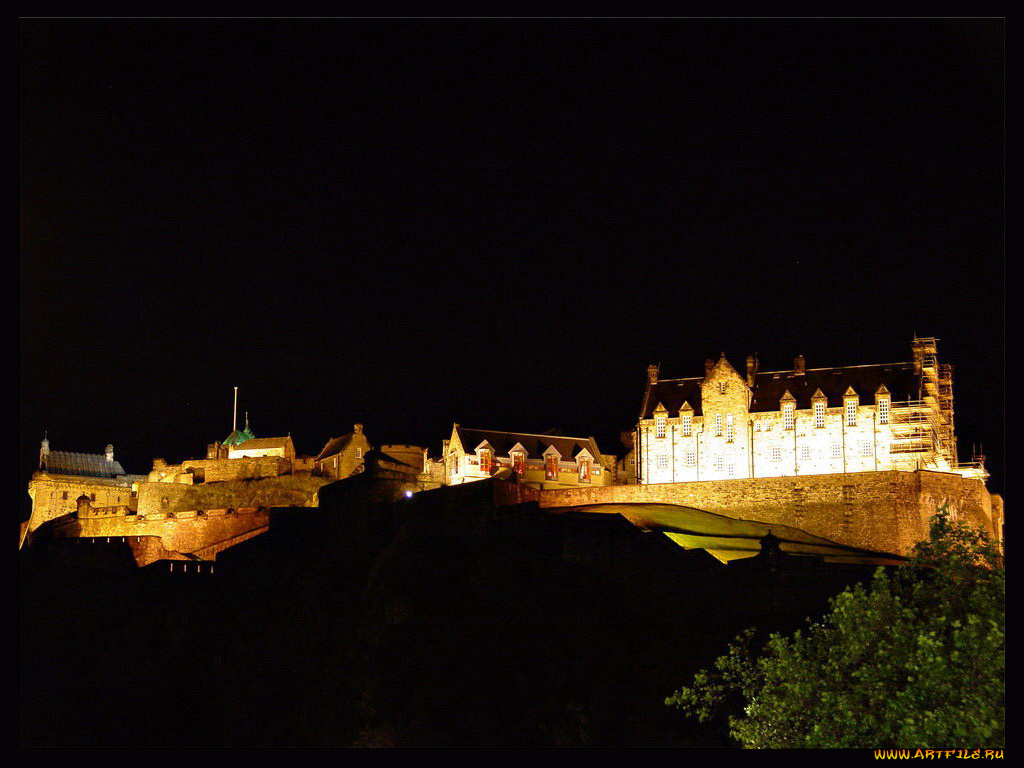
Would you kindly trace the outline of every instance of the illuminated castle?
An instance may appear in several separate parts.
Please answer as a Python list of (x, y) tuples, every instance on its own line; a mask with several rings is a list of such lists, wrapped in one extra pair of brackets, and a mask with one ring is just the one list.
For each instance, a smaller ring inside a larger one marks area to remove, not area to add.
[(738, 373), (723, 355), (718, 361), (707, 360), (703, 377), (661, 379), (658, 366), (650, 366), (640, 417), (634, 436), (633, 464), (635, 481), (642, 484), (902, 470), (930, 470), (983, 479), (988, 476), (980, 460), (964, 464), (958, 461), (954, 425), (952, 367), (938, 362), (935, 338), (913, 339), (911, 362), (809, 369), (800, 355), (791, 370), (759, 371), (756, 357), (747, 357), (745, 374)]

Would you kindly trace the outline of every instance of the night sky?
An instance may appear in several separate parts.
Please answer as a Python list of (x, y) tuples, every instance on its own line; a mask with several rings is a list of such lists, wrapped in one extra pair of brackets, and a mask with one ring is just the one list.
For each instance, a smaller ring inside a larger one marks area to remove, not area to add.
[(999, 21), (406, 20), (228, 21), (21, 21), (21, 480), (25, 488), (45, 429), (53, 449), (100, 453), (109, 441), (128, 472), (146, 473), (157, 456), (178, 463), (231, 430), (232, 386), (258, 437), (291, 433), (300, 452), (316, 454), (327, 439), (364, 422), (370, 441), (424, 444), (437, 454), (454, 421), (477, 428), (595, 435), (606, 453), (623, 452), (617, 434), (635, 426), (648, 363), (660, 362), (665, 376), (701, 376), (704, 358), (724, 352), (738, 368), (754, 352), (766, 370), (785, 368), (802, 352), (809, 367), (907, 361), (912, 334), (938, 337), (940, 361), (953, 363), (960, 458), (982, 442), (996, 493), (1004, 489), (1003, 23)]

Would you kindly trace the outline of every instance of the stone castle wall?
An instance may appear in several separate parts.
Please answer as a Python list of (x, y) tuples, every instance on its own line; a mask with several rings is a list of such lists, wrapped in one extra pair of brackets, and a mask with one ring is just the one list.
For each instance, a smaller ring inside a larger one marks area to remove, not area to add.
[(928, 534), (928, 520), (938, 507), (947, 502), (956, 517), (1000, 539), (1003, 514), (1001, 498), (988, 493), (982, 480), (966, 478), (956, 474), (927, 471), (887, 471), (771, 478), (700, 481), (694, 482), (546, 490), (541, 492), (540, 505), (543, 509), (610, 503), (667, 503), (687, 506), (735, 518), (790, 525), (848, 546), (904, 555)]
[(233, 480), (195, 485), (169, 482), (145, 483), (139, 487), (137, 508), (140, 515), (150, 516), (183, 511), (247, 507), (296, 506), (317, 506), (317, 491), (331, 479), (312, 476), (285, 475), (251, 480)]

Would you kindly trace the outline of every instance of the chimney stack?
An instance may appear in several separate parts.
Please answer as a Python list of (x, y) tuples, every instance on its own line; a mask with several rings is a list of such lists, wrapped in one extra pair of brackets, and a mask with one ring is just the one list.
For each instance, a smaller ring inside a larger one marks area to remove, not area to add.
[(755, 356), (749, 354), (746, 359), (746, 378), (748, 387), (752, 387), (754, 383), (757, 370), (757, 362)]
[(705, 378), (709, 377), (714, 366), (714, 362), (711, 358), (707, 358), (705, 362)]
[(357, 434), (362, 434), (363, 430), (363, 424), (359, 423), (355, 423), (357, 424), (354, 424), (354, 432)]
[(798, 355), (794, 360), (794, 372), (798, 375), (803, 375), (805, 372), (805, 359), (803, 355)]
[(105, 448), (105, 457), (107, 462), (111, 464), (114, 460), (114, 450), (112, 444), (108, 444)]
[(649, 365), (647, 368), (648, 380), (651, 385), (657, 383), (659, 374), (659, 365)]

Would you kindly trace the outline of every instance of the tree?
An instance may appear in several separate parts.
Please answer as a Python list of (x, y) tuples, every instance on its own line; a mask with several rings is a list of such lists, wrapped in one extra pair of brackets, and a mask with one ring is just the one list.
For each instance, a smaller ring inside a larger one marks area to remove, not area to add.
[(869, 586), (857, 585), (832, 599), (828, 615), (789, 637), (772, 634), (759, 655), (752, 652), (753, 629), (742, 634), (715, 663), (713, 671), (700, 671), (690, 686), (679, 689), (665, 703), (703, 721), (726, 715), (731, 736), (747, 748), (840, 747), (958, 748), (1001, 747), (1004, 743), (1005, 585), (1001, 556), (984, 532), (954, 521), (944, 505), (931, 520), (929, 540), (916, 546), (907, 564), (890, 574), (878, 568)]

